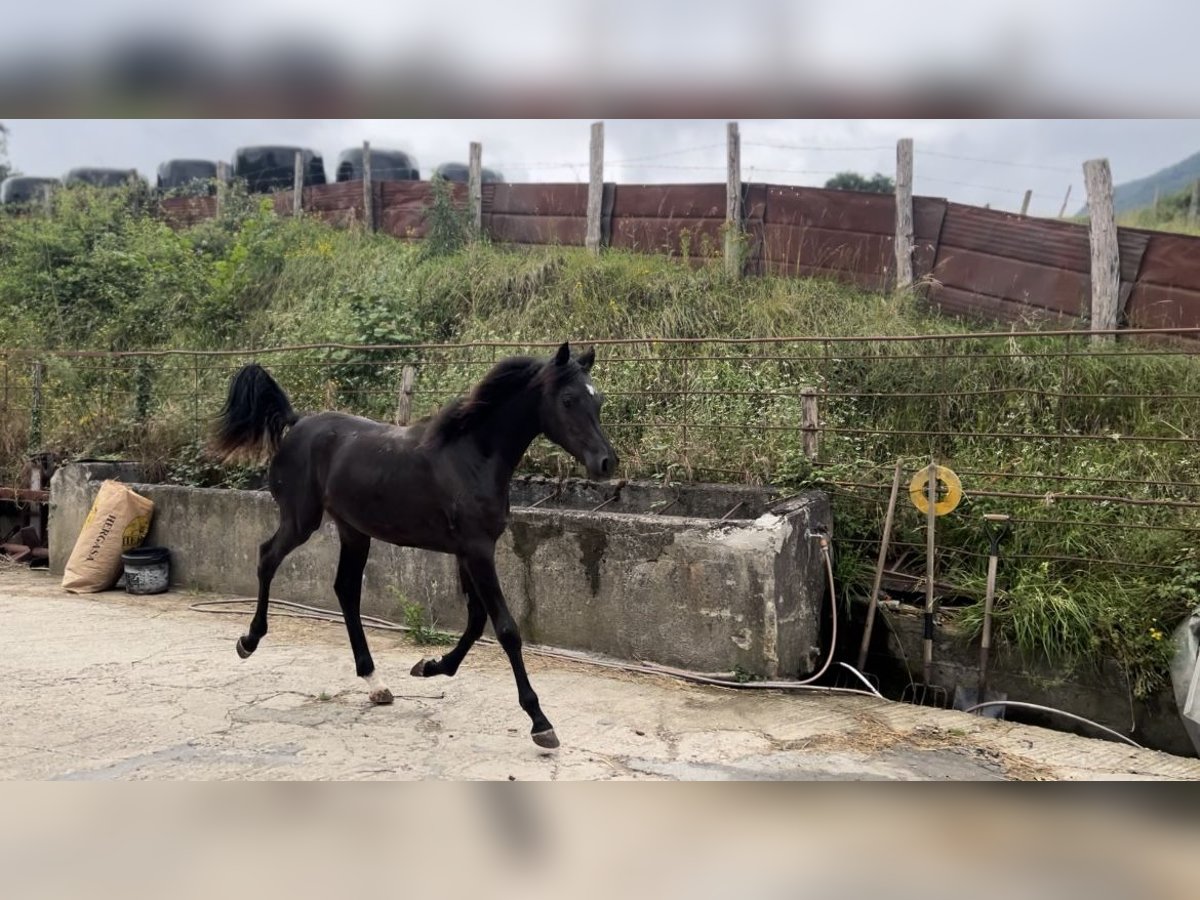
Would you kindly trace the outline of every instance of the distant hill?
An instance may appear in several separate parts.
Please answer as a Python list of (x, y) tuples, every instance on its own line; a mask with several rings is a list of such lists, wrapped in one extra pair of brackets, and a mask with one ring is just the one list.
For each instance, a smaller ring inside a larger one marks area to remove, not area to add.
[[(1162, 200), (1169, 196), (1189, 189), (1193, 181), (1200, 177), (1200, 151), (1175, 164), (1143, 178), (1119, 184), (1114, 187), (1114, 203), (1117, 214), (1133, 211), (1153, 204), (1156, 187)], [(1078, 215), (1086, 215), (1086, 206), (1080, 209)]]

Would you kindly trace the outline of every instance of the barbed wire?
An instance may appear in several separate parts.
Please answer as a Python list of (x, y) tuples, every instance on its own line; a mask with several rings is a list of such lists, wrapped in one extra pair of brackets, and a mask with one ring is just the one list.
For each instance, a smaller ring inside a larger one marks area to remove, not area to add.
[(683, 155), (688, 153), (706, 151), (717, 149), (724, 149), (726, 145), (723, 143), (712, 144), (692, 147), (635, 157), (626, 157), (622, 159), (618, 159), (606, 164), (631, 163)]
[(1009, 161), (954, 154), (925, 149), (918, 149), (918, 154), (957, 160), (974, 162), (1012, 167), (1038, 169), (1079, 174), (1074, 168), (1045, 164)]
[(757, 147), (804, 152), (877, 152), (893, 150), (894, 146), (881, 145), (873, 146), (838, 146), (804, 145), (756, 141), (742, 141), (742, 147)]
[[(923, 175), (915, 176), (915, 180), (922, 180), (937, 183), (1001, 193), (1020, 195), (1024, 195), (1025, 189), (1020, 189), (1007, 188), (991, 185), (986, 185), (975, 183), (942, 178), (934, 176)], [(1034, 196), (1039, 196), (1035, 191)]]

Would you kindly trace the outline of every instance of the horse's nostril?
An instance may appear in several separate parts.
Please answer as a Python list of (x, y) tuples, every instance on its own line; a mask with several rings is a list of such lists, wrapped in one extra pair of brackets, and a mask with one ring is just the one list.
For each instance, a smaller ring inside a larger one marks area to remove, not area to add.
[(612, 462), (610, 457), (606, 456), (600, 460), (600, 470), (603, 475), (607, 475), (611, 473), (612, 469)]

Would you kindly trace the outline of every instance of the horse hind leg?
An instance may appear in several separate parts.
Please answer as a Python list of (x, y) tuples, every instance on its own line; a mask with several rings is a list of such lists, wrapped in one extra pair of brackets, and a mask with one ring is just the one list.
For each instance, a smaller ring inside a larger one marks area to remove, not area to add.
[(335, 583), (335, 592), (342, 610), (348, 636), (354, 656), (357, 675), (364, 679), (368, 687), (370, 702), (377, 704), (389, 704), (393, 702), (393, 695), (376, 671), (361, 620), (361, 596), (363, 575), (369, 554), (371, 540), (369, 536), (343, 523), (338, 522), (341, 547)]
[(309, 515), (303, 519), (290, 515), (281, 515), (280, 525), (272, 537), (260, 545), (258, 568), (259, 589), (256, 610), (247, 632), (238, 638), (236, 648), (239, 657), (245, 659), (254, 653), (260, 641), (268, 632), (268, 611), (270, 586), (279, 566), (291, 552), (306, 542), (320, 524), (320, 510), (318, 509), (315, 523)]

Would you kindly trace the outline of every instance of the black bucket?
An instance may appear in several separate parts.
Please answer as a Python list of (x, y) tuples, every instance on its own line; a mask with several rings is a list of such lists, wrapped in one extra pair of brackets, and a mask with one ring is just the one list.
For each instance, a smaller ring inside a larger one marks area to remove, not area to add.
[(169, 588), (170, 558), (169, 550), (164, 547), (147, 547), (127, 551), (122, 554), (127, 592), (131, 594), (145, 595), (163, 593)]

